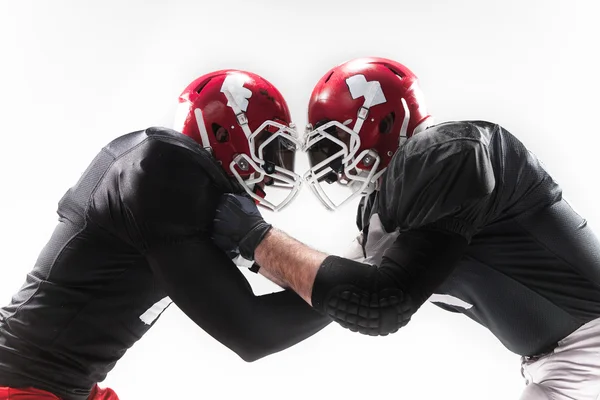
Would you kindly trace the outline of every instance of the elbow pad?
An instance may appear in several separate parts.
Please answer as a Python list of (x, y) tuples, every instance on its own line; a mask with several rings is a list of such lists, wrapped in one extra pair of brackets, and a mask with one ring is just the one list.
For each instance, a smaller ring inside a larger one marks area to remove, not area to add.
[(315, 280), (311, 299), (314, 308), (328, 315), (335, 321), (345, 328), (370, 336), (384, 336), (397, 331), (408, 323), (414, 311), (410, 296), (402, 290), (389, 282), (382, 281), (385, 277), (379, 273), (377, 266), (365, 264), (335, 256), (329, 256), (323, 261)]
[(334, 256), (327, 257), (323, 262), (316, 276), (311, 297), (313, 307), (323, 313), (328, 315), (342, 326), (356, 332), (373, 336), (383, 336), (397, 331), (408, 323), (412, 316), (440, 284), (447, 278), (459, 261), (467, 246), (467, 240), (457, 234), (426, 229), (418, 229), (401, 234), (396, 240), (384, 253), (380, 267), (361, 263)]

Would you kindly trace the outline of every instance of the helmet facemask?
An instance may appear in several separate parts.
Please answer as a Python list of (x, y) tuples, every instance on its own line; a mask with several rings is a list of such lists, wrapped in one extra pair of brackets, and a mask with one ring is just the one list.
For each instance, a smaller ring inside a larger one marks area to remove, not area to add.
[(308, 154), (311, 167), (304, 175), (304, 179), (315, 195), (328, 209), (334, 210), (346, 204), (358, 196), (366, 195), (375, 190), (377, 181), (382, 172), (376, 172), (380, 163), (380, 158), (374, 150), (364, 150), (358, 153), (361, 143), (359, 134), (338, 121), (329, 121), (313, 129), (308, 125), (304, 147)]
[[(302, 180), (300, 176), (294, 172), (295, 152), (301, 148), (294, 125), (287, 126), (279, 122), (270, 120), (264, 121), (253, 133), (250, 129), (246, 115), (237, 104), (234, 97), (225, 89), (224, 93), (228, 100), (228, 105), (234, 110), (238, 124), (246, 135), (248, 141), (250, 154), (240, 153), (235, 156), (230, 164), (230, 169), (233, 175), (248, 194), (260, 205), (273, 211), (280, 211), (285, 207), (298, 195)], [(270, 190), (269, 196), (272, 201), (265, 199), (268, 187), (276, 190)], [(254, 170), (247, 178), (242, 177), (246, 171)]]
[[(279, 211), (286, 207), (298, 194), (302, 183), (302, 178), (294, 172), (296, 150), (301, 149), (301, 144), (298, 139), (294, 129), (274, 121), (265, 121), (260, 127), (248, 136), (250, 155), (242, 153), (236, 155), (229, 166), (233, 175), (251, 197), (260, 205), (273, 211)], [(247, 178), (241, 177), (244, 172), (254, 170)], [(265, 199), (268, 194), (269, 200)]]
[[(318, 199), (330, 210), (336, 210), (359, 196), (366, 196), (379, 188), (379, 178), (385, 173), (387, 166), (378, 171), (381, 158), (375, 149), (364, 149), (360, 151), (361, 144), (360, 133), (364, 121), (368, 115), (368, 108), (364, 105), (359, 110), (357, 119), (353, 129), (346, 127), (352, 121), (347, 121), (343, 124), (337, 121), (330, 121), (319, 126), (313, 130), (311, 126), (307, 126), (307, 132), (304, 147), (308, 153), (311, 167), (303, 177)], [(404, 111), (404, 115), (399, 134), (398, 147), (402, 146), (408, 138), (407, 133), (411, 115), (406, 101), (402, 97), (401, 101)], [(391, 113), (381, 120), (379, 126), (379, 134), (391, 134), (390, 130), (394, 124), (395, 115)], [(323, 182), (330, 184), (336, 182), (350, 189), (350, 194), (342, 196), (339, 190), (329, 191), (325, 189)], [(328, 140), (338, 147), (332, 152), (330, 146), (323, 152), (323, 145), (318, 145), (323, 140)], [(332, 197), (344, 197), (340, 200), (332, 199)], [(333, 179), (333, 173), (337, 174), (337, 179)], [(368, 105), (368, 100), (364, 103)]]

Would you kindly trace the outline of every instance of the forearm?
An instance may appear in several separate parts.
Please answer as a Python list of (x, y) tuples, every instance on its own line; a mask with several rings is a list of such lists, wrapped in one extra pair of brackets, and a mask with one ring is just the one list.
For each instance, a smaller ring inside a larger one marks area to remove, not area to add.
[(291, 289), (288, 284), (288, 283), (280, 279), (275, 275), (265, 268), (260, 267), (258, 273), (275, 284), (285, 289)]
[[(441, 232), (433, 227), (416, 229), (402, 233), (386, 251), (379, 267), (325, 254), (310, 248), (274, 228), (263, 220), (254, 202), (245, 197), (226, 194), (217, 210), (214, 227), (213, 237), (222, 249), (230, 252), (239, 249), (239, 253), (246, 259), (253, 259), (272, 277), (288, 286), (316, 310), (328, 315), (335, 321), (352, 330), (371, 335), (385, 335), (395, 332), (409, 321), (411, 316), (434, 290), (450, 273), (461, 257), (468, 243), (464, 237), (450, 232)], [(237, 242), (231, 238), (243, 238)]]
[(430, 231), (411, 231), (400, 236), (396, 241), (385, 253), (381, 266), (368, 265), (333, 256), (327, 257), (320, 268), (314, 282), (311, 301), (314, 308), (329, 315), (342, 326), (354, 331), (370, 335), (385, 335), (395, 332), (409, 322), (411, 317), (436, 288), (440, 284), (447, 278), (460, 258), (467, 244), (466, 240), (457, 235)]
[(157, 280), (175, 303), (186, 315), (211, 336), (236, 353), (245, 361), (253, 361), (293, 345), (317, 332), (331, 321), (310, 307), (297, 295), (291, 291), (279, 292), (262, 296), (255, 296), (247, 280), (231, 260), (211, 242), (202, 240), (195, 242), (184, 242), (161, 247), (146, 254), (147, 260)]
[(318, 312), (306, 304), (297, 294), (290, 290), (255, 297), (251, 308), (253, 315), (253, 321), (251, 325), (240, 331), (239, 340), (245, 342), (244, 348), (246, 361), (253, 361), (288, 348), (308, 338), (321, 330), (333, 321), (328, 317)]
[(292, 289), (309, 304), (312, 305), (311, 299), (314, 280), (321, 265), (328, 255), (311, 248), (296, 240), (279, 230), (272, 228), (262, 241), (255, 251), (255, 260), (261, 267), (265, 274), (272, 276), (275, 280)]
[(286, 290), (266, 295), (235, 299), (239, 302), (237, 307), (230, 307), (227, 312), (213, 321), (205, 320), (193, 310), (187, 309), (186, 314), (217, 340), (239, 355), (244, 361), (252, 362), (291, 347), (308, 338), (321, 330), (332, 321), (329, 317), (320, 313), (305, 303), (297, 294), (290, 290)]
[(286, 284), (311, 306), (348, 329), (371, 335), (385, 335), (396, 331), (407, 323), (433, 289), (442, 282), (452, 269), (466, 246), (466, 240), (457, 235), (426, 229), (418, 229), (401, 234), (384, 254), (384, 259), (379, 267), (325, 254), (312, 249), (265, 223), (252, 202), (245, 198), (228, 196), (224, 199), (222, 217), (216, 218), (215, 231), (222, 248), (229, 251), (236, 247), (229, 238), (242, 237), (238, 247), (244, 258), (253, 259), (274, 279)]

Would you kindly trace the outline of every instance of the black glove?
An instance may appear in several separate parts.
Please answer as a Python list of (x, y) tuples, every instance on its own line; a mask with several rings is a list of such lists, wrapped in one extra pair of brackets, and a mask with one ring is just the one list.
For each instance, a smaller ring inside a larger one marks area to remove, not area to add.
[(264, 221), (254, 201), (246, 196), (229, 193), (225, 193), (221, 198), (213, 223), (213, 231), (212, 236), (214, 243), (232, 258), (238, 253), (247, 260), (254, 260), (254, 252), (272, 226)]

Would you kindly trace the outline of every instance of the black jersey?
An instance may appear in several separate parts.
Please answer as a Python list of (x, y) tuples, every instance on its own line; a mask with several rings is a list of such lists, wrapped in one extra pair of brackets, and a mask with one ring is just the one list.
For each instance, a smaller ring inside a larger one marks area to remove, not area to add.
[(251, 361), (293, 345), (323, 328), (330, 321), (310, 308), (299, 296), (288, 290), (264, 296), (254, 296), (250, 286), (236, 266), (210, 240), (210, 231), (217, 204), (222, 193), (238, 190), (210, 154), (191, 139), (174, 131), (161, 128), (151, 128), (122, 136), (102, 149), (74, 187), (67, 191), (58, 206), (59, 224), (22, 287), (8, 306), (0, 309), (0, 386), (33, 387), (49, 391), (65, 399), (86, 399), (92, 386), (102, 380), (124, 354), (155, 322), (172, 300), (204, 330), (246, 360)]
[(359, 207), (358, 225), (365, 235), (369, 231), (368, 220), (377, 213), (387, 232), (405, 232), (425, 226), (460, 234), (470, 242), (459, 264), (429, 300), (447, 310), (464, 314), (486, 327), (510, 350), (521, 355), (531, 356), (551, 350), (560, 340), (590, 320), (600, 317), (600, 244), (584, 219), (575, 212), (562, 197), (562, 191), (533, 154), (514, 136), (498, 125), (481, 121), (466, 121), (440, 124), (414, 136), (394, 156), (384, 176), (381, 190), (364, 199)]

